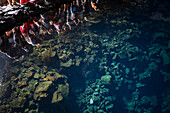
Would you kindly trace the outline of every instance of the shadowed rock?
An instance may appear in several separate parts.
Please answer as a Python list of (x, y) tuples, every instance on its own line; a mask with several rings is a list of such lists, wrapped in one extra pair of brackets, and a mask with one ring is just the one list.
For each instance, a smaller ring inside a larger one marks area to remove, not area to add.
[(0, 53), (0, 83), (1, 85), (1, 81), (4, 75), (7, 70), (8, 65), (10, 64), (11, 60), (7, 55), (1, 52)]

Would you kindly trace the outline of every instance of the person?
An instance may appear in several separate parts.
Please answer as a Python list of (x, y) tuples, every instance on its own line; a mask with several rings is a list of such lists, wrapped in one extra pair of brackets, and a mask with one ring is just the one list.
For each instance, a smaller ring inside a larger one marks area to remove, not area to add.
[(54, 27), (55, 27), (58, 34), (62, 33), (61, 32), (61, 19), (57, 19), (55, 22), (54, 24), (53, 22)]
[(51, 30), (50, 25), (48, 19), (49, 21), (48, 16), (48, 14), (46, 12), (45, 14), (41, 14), (40, 17), (41, 17), (39, 21), (41, 23), (41, 27), (45, 30), (44, 33), (45, 34), (51, 34), (52, 32), (52, 28)]
[(83, 11), (82, 7), (81, 2), (80, 0), (76, 0), (76, 2), (77, 12), (76, 10), (78, 25), (80, 23), (82, 15), (81, 16), (81, 11)]
[(14, 34), (14, 29), (11, 30), (6, 32), (5, 38), (7, 39), (9, 44), (13, 46), (11, 47), (16, 47), (15, 35)]
[(58, 34), (60, 34), (61, 30), (61, 26), (60, 23), (62, 23), (58, 21), (60, 20), (61, 22), (61, 19), (59, 19), (59, 10), (57, 8), (55, 9), (54, 10), (55, 13), (53, 19), (52, 18), (53, 22), (52, 24), (54, 25), (54, 26)]
[(77, 10), (76, 1), (73, 1), (73, 3), (71, 3), (70, 10), (70, 14), (71, 12), (70, 18), (77, 27), (78, 23), (76, 21), (76, 12)]
[(67, 25), (71, 31), (71, 26), (69, 21), (70, 17), (70, 9), (69, 11), (70, 7), (70, 4), (66, 4), (66, 24), (64, 25)]
[(17, 45), (21, 47), (24, 45), (24, 41), (21, 34), (19, 27), (18, 26), (13, 28), (15, 40)]
[(32, 33), (31, 27), (33, 23), (34, 22), (30, 21), (26, 23), (24, 23), (21, 27), (20, 25), (20, 30), (22, 35), (27, 43), (33, 46), (39, 46), (39, 44), (34, 44), (31, 38), (32, 37), (30, 37), (33, 32)]
[(78, 12), (79, 10), (78, 15), (78, 21), (82, 23), (83, 23), (84, 19), (86, 21), (88, 21), (86, 15), (87, 13), (86, 8), (87, 10), (86, 6), (87, 8), (86, 4), (86, 0), (77, 0), (78, 4)]
[(91, 4), (92, 8), (96, 11), (99, 11), (98, 7), (97, 7), (99, 0), (91, 0)]
[(30, 51), (28, 50), (26, 45), (27, 45), (26, 39), (25, 41), (20, 31), (20, 26), (18, 26), (13, 28), (13, 31), (14, 35), (13, 33), (16, 44), (16, 47), (20, 47), (26, 52)]
[(23, 5), (25, 3), (31, 1), (29, 0), (20, 0), (20, 4)]
[(88, 21), (87, 16), (89, 10), (88, 7), (88, 3), (87, 2), (89, 1), (85, 0), (81, 0), (83, 9), (83, 14), (85, 22), (86, 21)]
[(21, 4), (16, 1), (17, 0), (12, 0), (12, 3), (11, 1), (11, 0), (7, 0), (11, 8), (14, 8), (12, 4), (13, 3), (14, 4), (20, 5), (18, 4)]

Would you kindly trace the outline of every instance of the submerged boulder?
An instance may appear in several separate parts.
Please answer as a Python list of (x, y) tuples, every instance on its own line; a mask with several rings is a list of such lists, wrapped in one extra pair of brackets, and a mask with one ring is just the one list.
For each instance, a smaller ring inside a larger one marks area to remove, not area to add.
[(162, 50), (160, 54), (160, 56), (162, 56), (164, 66), (165, 65), (166, 65), (170, 63), (170, 59), (168, 55), (165, 50)]
[(13, 108), (20, 108), (24, 107), (25, 102), (27, 101), (26, 97), (19, 97), (10, 102), (10, 106)]
[(112, 76), (110, 75), (105, 75), (101, 77), (101, 81), (107, 84), (109, 84)]
[(47, 91), (52, 84), (52, 81), (43, 81), (45, 82), (40, 82), (36, 89), (34, 93), (34, 98), (35, 100), (39, 100), (43, 97), (47, 97), (48, 96)]
[(67, 83), (63, 85), (63, 84), (58, 85), (58, 90), (53, 93), (53, 95), (51, 103), (56, 103), (63, 100), (63, 98), (67, 96), (69, 93), (69, 84)]

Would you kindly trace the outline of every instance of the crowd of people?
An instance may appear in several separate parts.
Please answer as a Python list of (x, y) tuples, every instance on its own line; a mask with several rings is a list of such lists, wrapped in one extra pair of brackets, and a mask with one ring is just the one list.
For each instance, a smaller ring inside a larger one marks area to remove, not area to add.
[[(72, 26), (77, 26), (85, 21), (88, 21), (87, 16), (89, 9), (90, 3), (91, 5), (91, 7), (96, 11), (98, 11), (98, 6), (97, 8), (98, 0), (90, 0), (92, 1), (84, 0), (68, 0), (68, 2), (64, 4), (60, 4), (60, 6), (44, 13), (45, 14), (40, 14), (40, 16), (34, 17), (30, 17), (30, 18), (27, 23), (23, 23), (23, 25), (14, 27), (12, 30), (5, 32), (5, 34), (4, 35), (0, 37), (0, 49), (4, 47), (11, 47), (15, 48), (16, 46), (20, 46), (24, 51), (28, 52), (29, 50), (30, 49), (26, 46), (28, 45), (40, 47), (40, 42), (43, 40), (44, 36), (52, 34), (55, 32), (58, 34), (62, 33), (64, 31), (69, 29), (70, 31), (72, 28)], [(12, 8), (14, 8), (13, 7), (12, 3), (23, 4), (26, 2), (29, 2), (29, 0), (24, 0), (20, 0), (20, 3), (16, 2), (13, 0), (12, 1), (8, 0), (9, 3)], [(32, 2), (36, 2), (36, 0), (30, 0)]]

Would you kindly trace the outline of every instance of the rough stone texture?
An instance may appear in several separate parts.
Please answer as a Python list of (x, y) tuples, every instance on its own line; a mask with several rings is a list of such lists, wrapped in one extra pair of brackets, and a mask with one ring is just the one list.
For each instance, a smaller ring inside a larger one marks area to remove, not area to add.
[(0, 53), (0, 85), (1, 83), (1, 79), (2, 79), (4, 75), (7, 70), (7, 69), (9, 66), (11, 62), (11, 59), (5, 54), (1, 52)]
[(52, 100), (51, 103), (56, 103), (62, 100), (63, 100), (63, 96), (62, 96), (61, 92), (55, 91), (53, 94)]
[(42, 1), (41, 3), (40, 1), (42, 0), (39, 0), (39, 2), (38, 4), (32, 3), (34, 4), (27, 2), (29, 3), (27, 3), (23, 5), (17, 6), (13, 6), (16, 7), (12, 9), (9, 5), (7, 6), (0, 7), (0, 36), (4, 34), (4, 32), (5, 32), (12, 29), (14, 26), (18, 26), (22, 25), (23, 22), (25, 22), (32, 17), (36, 16), (51, 9), (55, 7), (55, 8), (60, 4), (65, 3), (68, 1), (66, 0), (46, 0), (47, 2)]
[(58, 90), (53, 93), (53, 95), (51, 103), (56, 103), (62, 101), (64, 97), (66, 97), (69, 93), (69, 84), (67, 83), (63, 85), (63, 84), (58, 85)]
[[(38, 87), (36, 89), (34, 94), (34, 98), (35, 100), (39, 99), (43, 97), (47, 97), (47, 94), (43, 92), (46, 92), (51, 85), (52, 85), (52, 81), (47, 81), (39, 83)], [(38, 99), (38, 97), (39, 97), (39, 98)]]
[(10, 106), (13, 108), (19, 108), (23, 107), (26, 101), (26, 97), (19, 97), (15, 99), (11, 102), (10, 101)]
[(101, 77), (101, 81), (102, 81), (107, 84), (109, 84), (112, 76), (110, 75), (105, 75)]

